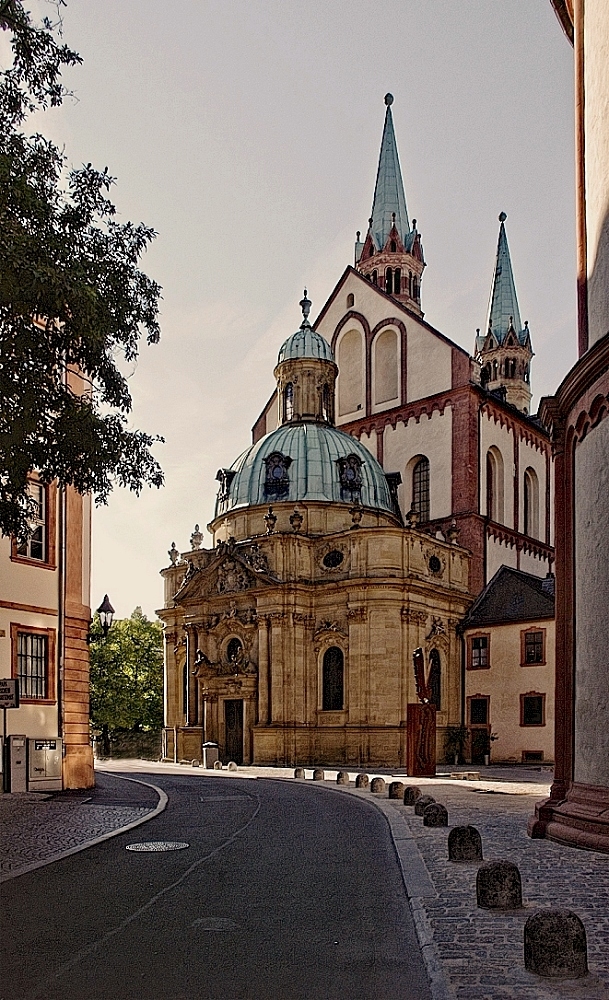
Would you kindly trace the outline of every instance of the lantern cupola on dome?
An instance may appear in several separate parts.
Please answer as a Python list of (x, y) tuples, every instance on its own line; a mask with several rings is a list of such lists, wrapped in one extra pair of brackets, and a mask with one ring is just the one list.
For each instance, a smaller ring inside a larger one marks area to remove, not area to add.
[(299, 329), (286, 340), (280, 349), (274, 374), (277, 382), (278, 420), (279, 425), (302, 420), (314, 420), (334, 424), (335, 381), (338, 371), (331, 346), (325, 338), (312, 328), (308, 318), (312, 304), (305, 289), (300, 305), (303, 313), (303, 319)]

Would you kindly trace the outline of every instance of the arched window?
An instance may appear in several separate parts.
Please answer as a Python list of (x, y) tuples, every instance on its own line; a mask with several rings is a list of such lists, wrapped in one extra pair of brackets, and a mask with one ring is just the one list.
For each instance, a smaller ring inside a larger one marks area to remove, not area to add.
[(353, 293), (349, 293), (347, 297), (347, 308), (351, 308), (353, 307), (355, 302), (354, 295)]
[(330, 390), (328, 385), (324, 384), (322, 391), (322, 407), (321, 405), (322, 418), (327, 421), (331, 421), (330, 402)]
[(420, 521), (425, 522), (429, 520), (430, 514), (430, 468), (429, 461), (425, 456), (421, 456), (414, 466), (412, 476), (412, 506), (419, 514)]
[(397, 295), (401, 293), (401, 269), (397, 268), (394, 273), (394, 294)]
[(374, 404), (380, 404), (395, 400), (398, 396), (398, 340), (397, 333), (391, 329), (387, 329), (378, 334), (374, 341)]
[(419, 284), (417, 279), (413, 276), (413, 283), (412, 298), (416, 301), (419, 297)]
[(369, 251), (369, 257), (372, 257), (374, 254), (374, 247), (375, 246), (371, 245)]
[(293, 405), (294, 390), (293, 383), (289, 382), (285, 387), (284, 392), (284, 421), (290, 421), (293, 417), (294, 412)]
[(363, 372), (363, 343), (361, 331), (355, 329), (347, 331), (338, 342), (338, 354), (337, 361), (339, 370), (338, 387), (338, 410), (339, 416), (353, 413), (362, 408), (364, 401)]
[(441, 709), (441, 660), (439, 651), (435, 648), (430, 651), (430, 665), (428, 685), (430, 693), (430, 700), (435, 706), (438, 711)]
[(413, 277), (412, 272), (409, 272), (408, 281), (408, 293), (411, 298), (413, 295)]
[(342, 650), (338, 647), (334, 646), (326, 650), (323, 658), (322, 671), (322, 711), (339, 711), (343, 709), (344, 703), (344, 658)]
[(372, 271), (372, 280), (373, 284), (377, 285), (378, 283), (378, 273), (376, 269)]
[(493, 361), (493, 378), (495, 381), (498, 377), (498, 365), (497, 361)]
[(525, 470), (524, 477), (524, 534), (533, 537), (539, 537), (539, 483), (537, 475), (534, 469), (529, 467)]
[(487, 453), (486, 466), (486, 514), (493, 522), (504, 523), (504, 471), (502, 455), (498, 448), (493, 446)]
[(390, 247), (390, 251), (394, 254), (397, 250), (397, 245), (395, 240), (391, 240)]
[(393, 294), (393, 273), (391, 268), (387, 268), (385, 275), (385, 291), (389, 294)]

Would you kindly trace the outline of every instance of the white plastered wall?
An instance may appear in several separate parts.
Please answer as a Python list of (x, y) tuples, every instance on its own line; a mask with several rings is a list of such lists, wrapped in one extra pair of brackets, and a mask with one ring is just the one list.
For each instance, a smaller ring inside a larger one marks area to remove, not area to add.
[(429, 417), (424, 413), (418, 422), (413, 416), (405, 425), (401, 420), (397, 422), (395, 429), (389, 425), (384, 430), (383, 466), (387, 472), (401, 472), (403, 481), (398, 493), (400, 506), (404, 514), (410, 509), (412, 488), (411, 475), (407, 470), (410, 462), (416, 456), (423, 455), (428, 458), (430, 465), (430, 518), (434, 519), (450, 516), (452, 500), (452, 410), (448, 405), (442, 413), (435, 409)]
[(516, 547), (490, 537), (492, 538), (487, 538), (486, 546), (487, 562), (487, 567), (485, 583), (489, 582), (500, 567), (504, 565), (517, 569), (517, 552)]
[[(335, 347), (335, 356), (339, 369), (336, 384), (336, 423), (341, 424), (361, 417), (365, 412), (366, 390), (365, 331), (360, 321), (352, 319), (339, 334)], [(341, 348), (346, 337), (350, 343), (355, 332), (360, 336), (358, 358), (359, 372), (350, 372), (347, 376), (344, 370), (345, 365), (344, 352)], [(344, 394), (342, 384), (347, 378), (349, 379), (348, 395), (353, 399), (353, 406), (345, 409)], [(343, 369), (343, 373), (341, 378), (341, 366)]]
[[(401, 333), (396, 327), (389, 325), (380, 330), (375, 336), (371, 346), (372, 382), (372, 412), (379, 412), (399, 405), (401, 398)], [(390, 362), (393, 371), (386, 370)]]
[(450, 390), (452, 383), (452, 348), (412, 318), (406, 320), (407, 334), (407, 401), (409, 402)]
[(524, 532), (524, 476), (527, 468), (532, 468), (536, 474), (539, 490), (539, 504), (538, 519), (539, 529), (534, 537), (544, 542), (546, 537), (546, 461), (545, 454), (522, 439), (519, 442), (519, 525), (518, 530)]
[(609, 3), (605, 0), (586, 0), (584, 28), (585, 36), (585, 126), (586, 202), (589, 337), (591, 346), (609, 331)]
[(486, 455), (491, 448), (497, 448), (501, 454), (504, 468), (503, 501), (504, 514), (502, 523), (511, 528), (515, 528), (514, 521), (513, 484), (514, 476), (514, 458), (513, 435), (510, 429), (489, 417), (488, 412), (482, 412), (480, 423), (480, 514), (486, 516)]

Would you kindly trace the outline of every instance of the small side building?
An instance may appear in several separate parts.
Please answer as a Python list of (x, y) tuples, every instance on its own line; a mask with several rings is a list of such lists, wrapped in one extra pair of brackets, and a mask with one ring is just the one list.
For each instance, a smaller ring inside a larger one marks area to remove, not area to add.
[(474, 603), (463, 621), (463, 636), (465, 647), (465, 721), (470, 732), (469, 755), (472, 763), (483, 763), (486, 753), (496, 762), (522, 763), (554, 760), (554, 578), (550, 573), (545, 579), (502, 565)]

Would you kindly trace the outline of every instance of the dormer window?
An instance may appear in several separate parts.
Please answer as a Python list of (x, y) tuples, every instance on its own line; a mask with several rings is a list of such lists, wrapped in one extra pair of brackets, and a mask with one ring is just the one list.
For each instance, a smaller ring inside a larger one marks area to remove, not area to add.
[(397, 245), (395, 240), (391, 240), (390, 247), (390, 252), (395, 253), (396, 253), (397, 249)]
[(219, 469), (216, 475), (216, 479), (220, 484), (218, 492), (218, 501), (225, 501), (229, 499), (230, 489), (231, 484), (236, 474), (235, 470), (225, 469)]
[(359, 499), (361, 493), (362, 483), (362, 461), (357, 455), (353, 454), (346, 457), (341, 458), (337, 460), (341, 489), (341, 499), (349, 501), (354, 501)]
[(274, 452), (265, 459), (266, 472), (265, 485), (265, 493), (267, 497), (281, 498), (288, 494), (290, 485), (288, 471), (293, 459), (278, 452)]

